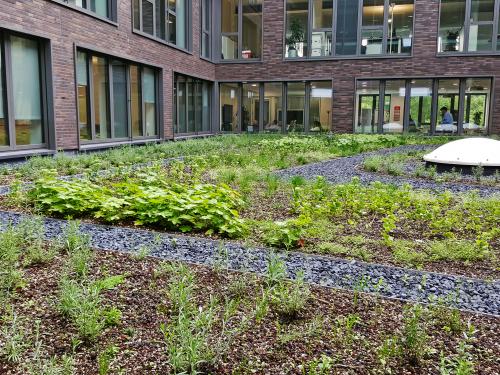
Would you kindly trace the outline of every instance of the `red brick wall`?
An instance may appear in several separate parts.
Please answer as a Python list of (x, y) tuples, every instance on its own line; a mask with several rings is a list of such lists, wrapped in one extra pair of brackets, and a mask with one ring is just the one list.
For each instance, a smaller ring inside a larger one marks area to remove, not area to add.
[(199, 45), (200, 6), (199, 0), (192, 0), (193, 47), (191, 55), (132, 32), (131, 9), (131, 0), (118, 0), (118, 27), (49, 0), (0, 0), (0, 27), (42, 36), (50, 39), (52, 48), (52, 65), (56, 138), (57, 148), (73, 149), (78, 146), (77, 114), (75, 100), (74, 45), (84, 45), (91, 49), (161, 67), (163, 71), (163, 100), (164, 112), (163, 125), (166, 138), (172, 138), (172, 83), (173, 71), (178, 71), (214, 81), (215, 75), (214, 65), (199, 58)]
[[(263, 18), (264, 28), (263, 62), (256, 64), (217, 64), (216, 69), (216, 77), (220, 80), (241, 80), (245, 81), (275, 79), (285, 80), (290, 79), (333, 79), (335, 89), (332, 112), (333, 124), (336, 131), (351, 132), (353, 125), (355, 78), (426, 77), (465, 76), (485, 75), (500, 78), (500, 56), (472, 56), (436, 57), (439, 14), (437, 0), (415, 0), (415, 22), (413, 56), (404, 58), (387, 58), (317, 61), (283, 61), (284, 0), (266, 0), (264, 4)], [(494, 110), (500, 107), (500, 79), (495, 80), (492, 129), (492, 133), (500, 133), (500, 110)]]

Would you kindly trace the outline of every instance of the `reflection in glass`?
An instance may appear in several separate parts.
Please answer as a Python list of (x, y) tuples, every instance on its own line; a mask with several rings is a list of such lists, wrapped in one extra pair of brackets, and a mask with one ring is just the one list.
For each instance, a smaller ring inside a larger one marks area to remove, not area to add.
[(113, 103), (114, 123), (113, 125), (115, 138), (124, 138), (128, 136), (128, 129), (127, 90), (126, 65), (120, 61), (113, 61), (112, 64), (113, 92)]
[(220, 111), (221, 131), (228, 132), (238, 132), (238, 116), (239, 94), (239, 89), (238, 84), (232, 83), (224, 83), (220, 85)]
[(143, 70), (143, 95), (145, 118), (145, 124), (146, 136), (153, 136), (157, 134), (156, 119), (156, 99), (155, 76), (155, 72), (150, 68), (145, 67)]
[[(108, 17), (108, 0), (87, 0), (90, 1), (90, 10), (103, 17)], [(78, 0), (76, 1), (80, 1), (82, 0)]]
[(456, 134), (458, 131), (457, 121), (459, 113), (460, 104), (459, 95), (460, 80), (456, 79), (443, 79), (438, 81), (438, 106), (436, 128), (436, 133), (445, 133)]
[(464, 27), (466, 8), (466, 0), (441, 0), (441, 8), (440, 19), (438, 52), (455, 52), (464, 50)]
[(286, 0), (286, 46), (285, 57), (291, 58), (298, 57), (303, 57), (307, 56), (308, 15), (308, 0)]
[(413, 28), (414, 0), (391, 0), (389, 8), (388, 29), (387, 52), (390, 54), (407, 53), (411, 53)]
[(411, 83), (410, 111), (409, 120), (408, 132), (413, 133), (421, 133), (428, 134), (430, 133), (432, 104), (432, 88), (433, 80), (423, 80), (412, 80)]
[(377, 133), (379, 110), (380, 80), (371, 80), (369, 81), (357, 81), (356, 95), (357, 107), (355, 133)]
[(8, 125), (5, 107), (5, 89), (3, 81), (3, 77), (5, 73), (4, 69), (2, 45), (0, 41), (0, 146), (6, 146), (9, 144), (8, 129)]
[(301, 82), (290, 82), (287, 86), (287, 105), (286, 120), (287, 124), (286, 128), (287, 132), (304, 132), (304, 126), (305, 90), (305, 83)]
[(195, 96), (195, 84), (193, 80), (192, 79), (188, 79), (187, 84), (187, 111), (188, 127), (187, 131), (191, 133), (195, 132), (196, 131), (195, 118), (195, 104), (194, 100)]
[(130, 92), (131, 120), (132, 136), (134, 137), (143, 136), (142, 119), (142, 108), (141, 101), (142, 103), (141, 86), (140, 71), (139, 67), (135, 65), (130, 65)]
[(478, 22), (492, 22), (494, 18), (494, 14), (495, 0), (471, 0), (471, 22), (475, 23)]
[(491, 79), (481, 78), (471, 78), (466, 80), (465, 87), (465, 101), (463, 127), (464, 133), (468, 135), (487, 134), (488, 130), (488, 125), (491, 89)]
[(254, 83), (252, 84), (243, 84), (242, 109), (242, 132), (254, 133), (259, 131), (259, 112), (260, 108), (259, 91), (259, 85)]
[(91, 127), (88, 98), (89, 94), (88, 79), (88, 68), (87, 53), (78, 50), (77, 55), (77, 84), (78, 106), (78, 115), (80, 138), (84, 140), (90, 140), (92, 136), (91, 131)]
[(363, 27), (383, 26), (384, 22), (384, 0), (363, 0), (362, 23)]
[(479, 25), (475, 24), (471, 24), (469, 31), (469, 39), (468, 50), (469, 52), (482, 51), (491, 51), (492, 49), (493, 24), (484, 24)]
[(381, 54), (382, 52), (383, 30), (373, 30), (367, 29), (369, 30), (362, 30), (361, 39), (361, 55), (374, 55)]
[(384, 121), (382, 129), (384, 133), (402, 133), (403, 129), (405, 108), (405, 80), (388, 80), (385, 87), (384, 114)]
[(201, 132), (209, 132), (211, 129), (211, 86), (209, 82), (203, 81), (202, 88), (202, 107), (201, 111), (202, 119), (202, 125)]
[(147, 0), (142, 0), (142, 31), (148, 34), (153, 35), (154, 35), (154, 8), (153, 3), (152, 3)]
[(313, 6), (312, 27), (314, 29), (323, 29), (332, 27), (333, 13), (333, 5), (332, 0), (311, 0), (313, 3), (312, 8)]
[(326, 132), (331, 129), (331, 120), (332, 98), (332, 85), (331, 81), (310, 82), (310, 92), (309, 115), (309, 131), (313, 133)]
[(16, 145), (27, 145), (40, 144), (44, 142), (42, 122), (41, 99), (41, 83), (39, 59), (39, 49), (38, 42), (33, 40), (15, 36), (11, 36), (12, 77), (16, 141)]
[(108, 97), (109, 87), (107, 69), (107, 59), (102, 57), (93, 56), (92, 59), (93, 91), (94, 114), (95, 132), (95, 137), (103, 139), (111, 137), (109, 115), (109, 101)]
[(186, 84), (185, 79), (181, 76), (176, 76), (176, 90), (177, 112), (177, 133), (187, 133), (186, 110)]
[(335, 53), (338, 55), (355, 55), (356, 53), (358, 41), (358, 27), (357, 22), (353, 22), (353, 20), (357, 20), (359, 4), (357, 1), (347, 0), (337, 0), (336, 34), (336, 40)]
[(282, 83), (277, 82), (275, 83), (264, 83), (264, 131), (276, 133), (281, 132), (283, 124), (282, 119)]

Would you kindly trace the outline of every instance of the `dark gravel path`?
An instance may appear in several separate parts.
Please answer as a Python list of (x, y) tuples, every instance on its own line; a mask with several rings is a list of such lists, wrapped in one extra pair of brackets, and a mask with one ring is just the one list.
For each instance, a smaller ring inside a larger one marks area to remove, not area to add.
[[(500, 316), (500, 281), (489, 282), (481, 280), (393, 267), (291, 252), (280, 256), (285, 260), (290, 277), (294, 277), (298, 271), (304, 270), (306, 282), (329, 287), (357, 290), (372, 293), (377, 293), (381, 296), (425, 303), (431, 302), (437, 298), (448, 298), (461, 309), (468, 310)], [(136, 251), (142, 246), (150, 246), (152, 250), (150, 255), (169, 260), (177, 260), (198, 264), (225, 267), (235, 270), (261, 273), (265, 272), (270, 251), (262, 248), (246, 248), (239, 244), (182, 236), (176, 236), (131, 228), (116, 227), (90, 224), (82, 224), (81, 230), (91, 235), (93, 246), (98, 249), (131, 252)], [(47, 238), (56, 238), (67, 224), (65, 220), (45, 219)], [(10, 222), (17, 223), (23, 215), (0, 211), (0, 229)]]
[(438, 147), (437, 145), (407, 145), (394, 148), (380, 150), (361, 154), (349, 157), (345, 157), (291, 168), (275, 172), (276, 175), (285, 178), (290, 178), (294, 176), (302, 176), (307, 179), (313, 179), (319, 176), (325, 177), (327, 181), (336, 184), (350, 182), (354, 177), (359, 178), (360, 182), (364, 184), (368, 184), (376, 181), (401, 186), (408, 183), (416, 189), (427, 189), (441, 192), (447, 190), (457, 193), (477, 190), (481, 196), (486, 196), (498, 193), (500, 194), (500, 188), (491, 186), (469, 184), (466, 182), (438, 182), (427, 179), (415, 178), (400, 176), (391, 176), (365, 171), (362, 168), (363, 159), (376, 155), (388, 155), (394, 153), (410, 151), (430, 151)]

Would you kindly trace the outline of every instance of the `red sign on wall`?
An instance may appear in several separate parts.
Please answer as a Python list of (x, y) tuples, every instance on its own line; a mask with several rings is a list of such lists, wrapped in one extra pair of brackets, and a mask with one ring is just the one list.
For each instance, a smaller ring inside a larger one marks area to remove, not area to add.
[(394, 120), (395, 122), (399, 122), (400, 120), (401, 107), (399, 106), (395, 106), (394, 109)]

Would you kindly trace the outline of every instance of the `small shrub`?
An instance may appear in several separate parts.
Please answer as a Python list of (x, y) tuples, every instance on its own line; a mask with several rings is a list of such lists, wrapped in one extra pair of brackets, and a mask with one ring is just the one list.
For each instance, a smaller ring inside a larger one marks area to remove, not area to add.
[(286, 281), (282, 281), (275, 285), (271, 288), (269, 297), (271, 308), (280, 315), (288, 319), (293, 319), (303, 310), (310, 298), (311, 294), (309, 287), (304, 281), (304, 277), (303, 273), (299, 273), (296, 277), (294, 281), (290, 282)]
[(428, 337), (425, 326), (423, 322), (424, 309), (419, 305), (414, 306), (405, 308), (404, 319), (404, 325), (402, 330), (401, 343), (400, 343), (403, 357), (412, 365), (418, 365), (425, 356), (429, 353), (428, 342)]
[(287, 249), (291, 249), (304, 246), (305, 241), (304, 236), (308, 227), (311, 223), (311, 219), (305, 216), (301, 216), (298, 218), (285, 221), (278, 221), (271, 223), (264, 224), (264, 237), (263, 239), (266, 244)]
[(119, 351), (119, 347), (115, 345), (111, 345), (107, 347), (106, 347), (104, 351), (100, 352), (97, 358), (99, 375), (107, 375), (109, 372), (111, 365)]
[(0, 348), (0, 355), (9, 362), (16, 363), (20, 363), (23, 355), (27, 351), (30, 346), (27, 335), (16, 313), (12, 309), (9, 315), (3, 317), (3, 323), (0, 332), (0, 337), (3, 344)]

